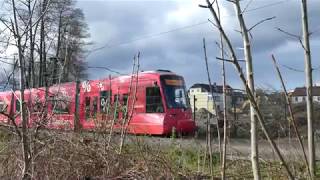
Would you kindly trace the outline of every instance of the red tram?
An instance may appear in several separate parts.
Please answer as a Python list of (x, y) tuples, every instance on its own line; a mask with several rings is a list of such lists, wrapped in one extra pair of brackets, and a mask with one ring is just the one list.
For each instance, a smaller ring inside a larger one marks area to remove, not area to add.
[[(161, 135), (170, 134), (174, 128), (178, 133), (193, 133), (195, 129), (195, 123), (192, 119), (192, 112), (188, 101), (183, 77), (166, 70), (151, 71), (141, 72), (137, 75), (130, 75), (104, 79), (100, 80), (92, 80), (79, 83), (74, 82), (51, 86), (46, 91), (44, 87), (25, 90), (25, 101), (29, 118), (29, 126), (33, 126), (40, 123), (44, 124), (46, 128), (59, 129), (74, 129), (76, 120), (81, 128), (87, 130), (94, 129), (103, 124), (107, 126), (113, 123), (115, 130), (120, 130), (123, 119), (128, 118), (126, 126), (129, 133), (138, 134), (144, 134)], [(20, 125), (20, 107), (19, 103), (20, 92), (0, 92), (0, 109), (2, 113), (0, 116), (0, 123), (11, 123), (5, 114), (10, 114), (14, 115), (16, 124)], [(44, 115), (46, 120), (43, 123)], [(45, 101), (47, 93), (47, 101)]]

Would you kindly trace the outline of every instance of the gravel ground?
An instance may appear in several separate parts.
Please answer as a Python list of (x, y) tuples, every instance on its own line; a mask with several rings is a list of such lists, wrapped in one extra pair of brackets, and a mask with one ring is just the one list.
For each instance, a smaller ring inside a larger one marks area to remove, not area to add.
[[(135, 143), (138, 139), (140, 143), (143, 142), (156, 147), (163, 148), (167, 148), (172, 145), (177, 145), (182, 148), (192, 148), (196, 149), (200, 148), (204, 149), (206, 145), (206, 139), (196, 139), (189, 137), (178, 138), (174, 139), (162, 137), (150, 137), (138, 136), (136, 137), (129, 134), (128, 138), (128, 142)], [(230, 139), (227, 145), (227, 154), (229, 159), (250, 159), (250, 140), (246, 139)], [(279, 148), (281, 152), (285, 157), (286, 159), (298, 161), (303, 160), (303, 155), (299, 144), (296, 139), (291, 139), (291, 143), (288, 138), (283, 138), (281, 139), (276, 139), (275, 141)], [(262, 160), (276, 160), (278, 159), (276, 155), (272, 149), (269, 143), (265, 140), (259, 140), (259, 155)], [(218, 138), (212, 139), (213, 151), (215, 152), (219, 152)], [(320, 140), (315, 143), (316, 147), (316, 158), (320, 161)], [(306, 152), (307, 150), (307, 144), (308, 143), (304, 142)]]

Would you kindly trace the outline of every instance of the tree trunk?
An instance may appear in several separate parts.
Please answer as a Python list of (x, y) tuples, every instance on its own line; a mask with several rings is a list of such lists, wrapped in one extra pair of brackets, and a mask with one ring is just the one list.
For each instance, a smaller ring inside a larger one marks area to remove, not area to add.
[(58, 32), (57, 45), (56, 54), (54, 59), (53, 68), (52, 80), (52, 84), (55, 84), (57, 82), (56, 79), (58, 77), (56, 77), (58, 66), (58, 62), (60, 53), (61, 41), (61, 34), (62, 18), (62, 12), (60, 12), (59, 19), (58, 28)]
[[(40, 47), (39, 54), (40, 52), (39, 59), (40, 57), (39, 64), (40, 62), (39, 73), (38, 86), (41, 87), (43, 86), (44, 79), (42, 78), (44, 77), (46, 72), (45, 73), (46, 67), (46, 55), (45, 38), (45, 25), (44, 14), (41, 20), (40, 37)], [(47, 0), (43, 0), (42, 5), (41, 13), (42, 15), (45, 11)]]
[[(277, 72), (279, 78), (281, 82), (282, 87), (284, 91), (285, 97), (286, 105), (288, 105), (289, 115), (290, 119), (289, 120), (289, 128), (291, 123), (293, 127), (295, 132), (304, 157), (305, 164), (308, 169), (309, 176), (312, 177), (309, 166), (307, 158), (305, 149), (299, 132), (296, 124), (293, 112), (293, 110), (291, 102), (290, 97), (287, 90), (279, 68), (275, 58), (273, 54), (272, 57), (273, 63)], [(290, 133), (290, 128), (289, 131)]]
[[(252, 57), (251, 50), (250, 39), (249, 41), (248, 31), (246, 27), (241, 9), (239, 0), (236, 0), (234, 4), (241, 30), (242, 38), (243, 38), (244, 52), (246, 64), (246, 68), (247, 82), (250, 89), (253, 94), (255, 94), (254, 82), (253, 73)], [(255, 180), (261, 179), (260, 178), (260, 174), (258, 158), (258, 154), (257, 133), (257, 127), (256, 123), (255, 112), (251, 102), (250, 101), (250, 106), (251, 132), (251, 153), (252, 169), (254, 177)]]
[[(203, 38), (203, 42), (204, 56), (206, 67), (207, 76), (209, 84), (209, 90), (212, 97), (213, 105), (213, 107), (215, 111), (217, 122), (218, 140), (219, 146), (220, 160), (221, 162), (222, 156), (221, 141), (220, 137), (219, 124), (219, 112), (218, 112), (214, 97), (210, 75), (208, 65), (207, 55), (206, 46), (205, 38)], [(209, 149), (210, 165), (212, 165), (212, 149), (211, 134), (210, 127), (211, 129), (210, 120), (209, 123), (208, 140), (209, 145)], [(213, 171), (212, 167), (210, 167), (210, 171), (211, 175), (213, 175)]]
[(34, 41), (33, 36), (32, 19), (32, 15), (31, 2), (30, 0), (28, 1), (28, 5), (29, 19), (29, 36), (30, 60), (28, 70), (28, 86), (29, 88), (33, 88), (34, 86), (33, 82), (34, 74)]
[(302, 0), (302, 19), (303, 41), (304, 52), (305, 68), (306, 82), (307, 108), (307, 113), (308, 135), (308, 140), (309, 162), (309, 166), (312, 177), (314, 177), (315, 173), (315, 151), (314, 142), (313, 121), (313, 106), (312, 85), (312, 70), (311, 55), (309, 39), (308, 21), (307, 8), (307, 2), (306, 0)]
[(135, 55), (133, 59), (132, 72), (131, 76), (130, 83), (128, 90), (128, 95), (126, 103), (125, 110), (123, 117), (121, 128), (120, 149), (119, 147), (119, 151), (121, 155), (123, 145), (124, 143), (124, 138), (126, 131), (125, 133), (126, 127), (124, 126), (128, 126), (127, 122), (129, 117), (128, 115), (129, 107), (129, 102), (131, 102), (130, 100), (132, 99), (132, 104), (135, 97), (136, 98), (132, 92), (133, 79), (134, 77), (136, 65), (137, 60)]
[[(226, 62), (222, 61), (222, 72), (223, 90), (223, 117), (224, 123), (223, 130), (224, 134), (223, 139), (223, 152), (222, 156), (221, 179), (224, 180), (226, 179), (225, 175), (226, 165), (226, 154), (227, 146), (226, 148), (227, 140), (227, 115), (226, 96), (226, 84), (225, 67), (225, 63)], [(224, 46), (222, 34), (220, 32), (220, 55), (223, 60), (224, 58)], [(219, 5), (217, 0), (216, 2), (219, 20), (221, 21), (221, 17)], [(230, 127), (230, 122), (229, 125)]]
[(248, 87), (247, 81), (245, 77), (241, 67), (239, 63), (235, 52), (230, 40), (226, 34), (224, 30), (221, 25), (221, 23), (218, 17), (216, 12), (212, 6), (212, 4), (210, 0), (206, 0), (207, 4), (207, 6), (199, 6), (202, 7), (209, 8), (210, 11), (213, 16), (215, 21), (215, 25), (221, 33), (225, 43), (229, 50), (232, 61), (231, 61), (233, 64), (238, 74), (240, 79), (244, 86), (248, 96), (248, 98), (252, 104), (255, 111), (257, 115), (262, 131), (266, 137), (272, 148), (278, 156), (282, 166), (284, 167), (288, 175), (288, 178), (293, 180), (295, 178), (294, 177), (283, 157), (279, 149), (275, 143), (270, 137), (268, 132), (266, 129), (265, 121), (256, 101), (256, 99), (253, 92), (251, 91), (249, 85)]
[[(222, 70), (223, 88), (223, 107), (224, 129), (223, 146), (223, 150), (222, 167), (222, 179), (224, 180), (225, 178), (226, 159), (226, 152), (227, 134), (227, 117), (226, 94), (226, 85), (225, 68), (225, 63), (226, 62), (222, 61)], [(224, 58), (223, 49), (223, 41), (221, 36), (220, 40), (221, 48), (221, 58)], [(229, 121), (229, 125), (230, 127), (230, 123)]]
[(23, 155), (24, 161), (23, 159), (24, 165), (23, 172), (23, 179), (29, 179), (31, 178), (30, 173), (30, 160), (31, 158), (30, 147), (28, 139), (28, 132), (27, 128), (28, 124), (28, 119), (26, 115), (24, 100), (24, 96), (25, 84), (24, 79), (25, 81), (24, 70), (24, 61), (22, 49), (21, 38), (19, 31), (16, 8), (15, 4), (15, 0), (12, 0), (12, 4), (14, 19), (14, 25), (15, 27), (13, 28), (15, 37), (17, 41), (18, 54), (20, 69), (20, 110), (21, 112), (20, 117), (22, 124), (22, 143)]

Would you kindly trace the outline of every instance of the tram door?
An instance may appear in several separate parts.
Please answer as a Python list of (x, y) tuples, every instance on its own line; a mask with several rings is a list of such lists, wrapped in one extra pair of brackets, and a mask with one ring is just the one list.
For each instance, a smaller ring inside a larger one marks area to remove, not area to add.
[(113, 118), (110, 116), (112, 109), (112, 91), (110, 90), (101, 90), (99, 94), (99, 110), (98, 117), (97, 119), (101, 122), (103, 127), (108, 127), (109, 123), (110, 125), (110, 120)]
[(98, 96), (94, 94), (86, 95), (85, 94), (84, 100), (84, 104), (83, 102), (84, 108), (83, 106), (84, 114), (84, 119), (83, 126), (88, 128), (92, 128), (96, 126), (97, 126), (97, 122), (98, 104)]

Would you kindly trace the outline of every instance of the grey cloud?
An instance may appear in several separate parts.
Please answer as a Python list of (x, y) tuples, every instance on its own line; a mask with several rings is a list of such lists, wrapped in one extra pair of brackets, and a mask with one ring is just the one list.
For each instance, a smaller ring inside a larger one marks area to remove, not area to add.
[[(205, 9), (201, 9), (195, 6), (197, 14), (186, 21), (186, 25), (168, 23), (168, 13), (182, 5), (172, 1), (93, 1), (79, 1), (78, 6), (84, 9), (85, 15), (90, 28), (94, 32), (91, 36), (95, 44), (92, 48), (99, 47), (107, 44), (112, 47), (93, 52), (87, 59), (90, 66), (105, 66), (125, 73), (129, 73), (131, 69), (132, 59), (133, 55), (139, 51), (142, 51), (141, 62), (141, 68), (144, 70), (157, 69), (170, 69), (182, 75), (186, 78), (188, 85), (198, 82), (207, 82), (203, 57), (202, 39), (204, 36), (207, 40), (210, 70), (214, 81), (221, 82), (221, 76), (220, 63), (214, 58), (220, 54), (214, 42), (218, 40), (218, 33), (209, 23), (200, 25), (185, 29), (159, 35), (157, 33), (166, 31), (180, 27), (202, 22), (211, 17), (210, 13)], [(277, 79), (274, 75), (274, 71), (270, 59), (270, 53), (275, 52), (281, 63), (295, 67), (303, 67), (303, 52), (298, 46), (288, 52), (284, 50), (289, 42), (295, 42), (295, 40), (275, 30), (275, 27), (280, 27), (296, 34), (300, 34), (301, 29), (300, 10), (300, 5), (297, 1), (289, 1), (278, 5), (250, 12), (245, 14), (248, 26), (249, 27), (262, 19), (267, 17), (276, 16), (277, 18), (259, 26), (252, 31), (253, 37), (252, 41), (254, 57), (254, 67), (257, 85), (261, 86), (268, 84), (277, 88), (279, 87)], [(223, 18), (227, 19), (224, 24), (230, 36), (235, 47), (242, 47), (241, 35), (234, 30), (238, 28), (238, 23), (233, 15), (233, 7), (230, 4), (226, 5), (230, 15)], [(316, 20), (319, 15), (319, 4), (314, 1), (309, 1), (310, 30), (315, 30), (318, 26)], [(304, 79), (304, 75), (283, 69), (287, 80), (291, 88), (295, 86), (303, 85)], [(242, 87), (232, 65), (227, 64), (228, 82), (235, 87)], [(312, 36), (313, 57), (319, 57), (319, 43), (318, 42), (320, 31)], [(110, 72), (101, 70), (91, 69), (89, 72), (92, 78), (105, 78)], [(248, 9), (252, 9), (256, 7), (260, 7), (272, 1), (254, 1)], [(237, 50), (240, 58), (243, 52)], [(315, 66), (320, 64), (315, 61)], [(315, 77), (316, 81), (320, 80), (319, 78)]]

